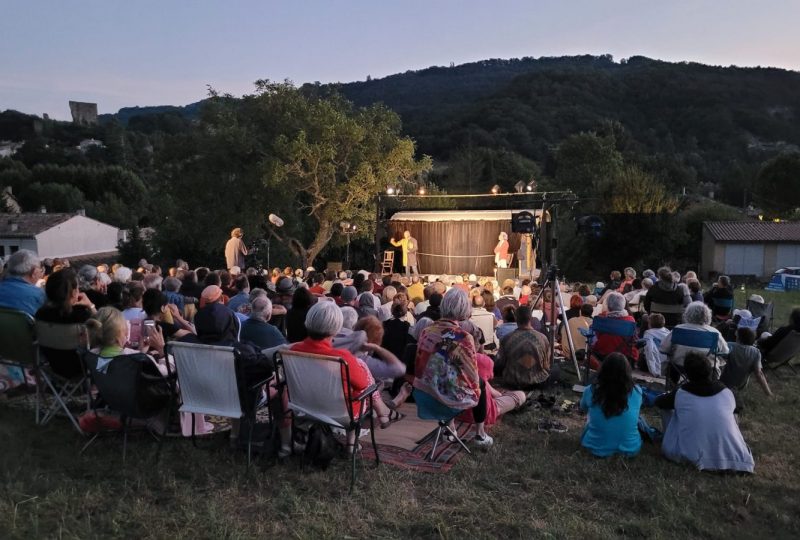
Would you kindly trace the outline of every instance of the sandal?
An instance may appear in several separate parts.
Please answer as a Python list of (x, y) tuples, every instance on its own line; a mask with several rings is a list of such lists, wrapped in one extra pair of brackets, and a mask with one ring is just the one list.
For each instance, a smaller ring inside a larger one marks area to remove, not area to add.
[(391, 409), (388, 415), (379, 416), (379, 424), (381, 429), (385, 429), (389, 427), (393, 423), (402, 419), (406, 416), (395, 409)]

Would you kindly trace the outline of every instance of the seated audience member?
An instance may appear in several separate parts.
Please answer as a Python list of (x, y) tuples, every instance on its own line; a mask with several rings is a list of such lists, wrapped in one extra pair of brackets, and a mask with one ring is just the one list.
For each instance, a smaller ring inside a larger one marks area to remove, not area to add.
[(146, 275), (142, 281), (144, 286), (147, 290), (151, 289), (160, 290), (162, 289), (163, 279), (160, 275), (154, 273), (150, 273)]
[(530, 285), (524, 282), (520, 290), (519, 305), (528, 305), (531, 295), (532, 291)]
[(517, 308), (508, 303), (502, 311), (502, 323), (496, 326), (495, 330), (495, 334), (498, 340), (502, 340), (506, 336), (516, 330), (518, 327), (516, 320), (516, 312)]
[(703, 295), (704, 302), (711, 308), (713, 317), (719, 319), (727, 319), (731, 314), (733, 307), (732, 303), (734, 296), (729, 276), (724, 275), (720, 275), (717, 281), (708, 292)]
[(565, 313), (568, 320), (576, 317), (580, 316), (580, 309), (584, 302), (582, 297), (578, 293), (571, 295), (569, 303), (570, 307)]
[(515, 311), (519, 306), (519, 302), (514, 293), (514, 288), (515, 284), (513, 279), (508, 279), (503, 282), (502, 294), (496, 302), (496, 306), (502, 315), (507, 306), (512, 306)]
[(617, 291), (622, 285), (622, 275), (619, 271), (615, 270), (610, 273), (610, 280), (601, 290), (598, 295), (597, 291), (596, 293), (601, 299), (609, 291)]
[(750, 375), (755, 375), (756, 379), (767, 396), (773, 396), (762, 369), (761, 352), (753, 345), (755, 341), (755, 333), (749, 328), (741, 327), (736, 330), (736, 343), (730, 344), (729, 351), (725, 366), (719, 380), (736, 395), (738, 391), (743, 390), (749, 381)]
[[(459, 289), (454, 288), (446, 292), (441, 304), (441, 318), (420, 332), (415, 362), (414, 397), (417, 403), (426, 403), (438, 407), (444, 406), (456, 412), (471, 409), (477, 432), (475, 442), (479, 447), (489, 448), (493, 443), (493, 439), (485, 432), (485, 426), (488, 392), (485, 391), (485, 382), (480, 378), (478, 373), (474, 340), (470, 334), (460, 328), (458, 323), (468, 319), (471, 314), (470, 302), (466, 293)], [(449, 343), (446, 349), (447, 353), (442, 355), (442, 346), (447, 338)]]
[(793, 331), (800, 332), (800, 308), (794, 308), (790, 314), (788, 324), (779, 328), (771, 335), (762, 336), (757, 345), (761, 351), (763, 356), (767, 358), (772, 350), (786, 337)]
[(348, 306), (340, 308), (342, 312), (342, 326), (338, 333), (333, 337), (332, 343), (334, 348), (347, 350), (355, 355), (363, 350), (363, 346), (368, 340), (366, 333), (364, 330), (354, 331), (353, 329), (358, 319), (358, 314), (354, 307)]
[(36, 285), (43, 276), (43, 270), (39, 259), (32, 251), (21, 249), (8, 258), (5, 265), (5, 278), (0, 281), (0, 307), (18, 310), (34, 316), (37, 311), (45, 302), (45, 292)]
[(378, 318), (379, 314), (378, 309), (380, 306), (379, 301), (376, 296), (369, 292), (363, 292), (358, 296), (356, 309), (359, 313), (359, 317), (365, 317), (370, 316)]
[(242, 325), (240, 335), (241, 341), (253, 343), (262, 350), (279, 346), (287, 343), (286, 339), (277, 328), (269, 323), (272, 313), (272, 303), (266, 295), (259, 296), (252, 300), (249, 317)]
[[(658, 310), (665, 309), (662, 313), (665, 318), (665, 326), (670, 329), (681, 323), (682, 309), (690, 303), (690, 299), (688, 295), (688, 289), (679, 288), (673, 277), (669, 267), (663, 267), (658, 269), (658, 280), (653, 287), (650, 288), (644, 298), (644, 308), (647, 313), (662, 312)], [(653, 304), (657, 304), (655, 310)]]
[(131, 269), (124, 266), (120, 266), (113, 271), (113, 277), (114, 281), (126, 284), (131, 280), (132, 275), (133, 271)]
[[(499, 324), (502, 320), (502, 315), (496, 306), (495, 298), (492, 292), (486, 288), (480, 292), (484, 302), (484, 308), (493, 315)], [(488, 283), (487, 286), (492, 287)]]
[(309, 291), (316, 296), (324, 296), (327, 292), (323, 285), (325, 279), (324, 275), (320, 272), (314, 272), (310, 280), (310, 286)]
[(430, 284), (423, 288), (423, 299), (415, 304), (414, 315), (417, 320), (422, 317), (422, 313), (426, 311), (430, 304), (429, 300), (431, 295), (435, 292), (432, 286)]
[[(45, 289), (47, 301), (35, 314), (35, 318), (41, 321), (60, 324), (68, 324), (85, 323), (96, 312), (95, 307), (86, 295), (78, 290), (78, 281), (74, 270), (68, 267), (50, 274)], [(70, 378), (80, 375), (83, 370), (78, 354), (74, 351), (69, 351), (40, 347), (41, 351), (50, 364), (54, 372), (64, 377)]]
[(616, 291), (624, 295), (630, 292), (634, 289), (634, 282), (637, 276), (636, 271), (630, 267), (626, 267), (623, 272), (624, 276), (619, 286)]
[(384, 335), (384, 329), (382, 324), (375, 315), (359, 318), (353, 328), (354, 332), (365, 331), (368, 341), (362, 345), (362, 352), (355, 355), (364, 360), (375, 380), (384, 380), (402, 377), (406, 372), (406, 366), (400, 361), (398, 356), (381, 346)]
[(390, 285), (385, 287), (382, 292), (382, 303), (379, 312), (379, 317), (381, 321), (387, 321), (392, 318), (391, 312), (393, 301), (397, 293), (397, 289)]
[(684, 366), (689, 381), (674, 391), (656, 398), (655, 405), (664, 411), (664, 435), (662, 443), (662, 452), (671, 461), (691, 463), (701, 470), (727, 470), (753, 472), (754, 464), (752, 453), (745, 443), (734, 416), (735, 400), (733, 393), (721, 381), (712, 381), (712, 366), (704, 354), (690, 351), (686, 356)]
[(344, 287), (341, 292), (340, 301), (340, 306), (348, 306), (352, 307), (358, 311), (358, 294), (357, 290), (354, 286), (350, 285)]
[(688, 288), (690, 292), (690, 298), (692, 302), (697, 301), (704, 301), (704, 296), (701, 290), (701, 284), (699, 280), (693, 278), (689, 278), (686, 282)]
[[(678, 325), (674, 328), (688, 329), (697, 331), (714, 332), (717, 337), (717, 355), (724, 355), (728, 353), (728, 345), (724, 338), (718, 330), (710, 325), (711, 321), (711, 311), (706, 305), (700, 302), (689, 303), (684, 313), (684, 323)], [(672, 345), (672, 331), (662, 339), (660, 351), (669, 357), (667, 366), (672, 365), (681, 368), (684, 364), (684, 359), (690, 351), (700, 352), (707, 355), (710, 351), (706, 349), (696, 348), (678, 344)], [(670, 375), (673, 380), (677, 380), (676, 373), (665, 370), (661, 372)]]
[(106, 293), (109, 301), (109, 305), (121, 311), (123, 310), (123, 298), (125, 285), (117, 281), (113, 281), (107, 285)]
[(391, 305), (391, 312), (392, 318), (383, 322), (384, 333), (381, 345), (402, 360), (405, 353), (406, 346), (412, 341), (409, 331), (411, 327), (410, 323), (406, 320), (407, 310), (405, 305), (400, 303)]
[[(484, 390), (487, 394), (486, 399), (486, 416), (484, 422), (487, 427), (493, 425), (498, 422), (499, 417), (506, 413), (521, 407), (526, 402), (526, 396), (524, 392), (517, 390), (509, 390), (501, 391), (494, 388), (490, 383), (494, 376), (494, 364), (490, 357), (484, 354), (476, 353), (476, 359), (479, 378), (484, 381)], [(473, 412), (474, 409), (468, 409), (459, 415), (459, 420), (471, 424), (475, 423)]]
[(407, 292), (409, 298), (415, 305), (421, 302), (425, 299), (424, 294), (424, 288), (418, 275), (413, 275), (411, 278), (411, 285), (408, 287)]
[(526, 389), (548, 382), (548, 378), (555, 381), (560, 375), (551, 363), (550, 349), (548, 341), (545, 335), (533, 329), (531, 311), (526, 305), (517, 309), (516, 320), (518, 328), (501, 340), (495, 363), (495, 370), (502, 375), (504, 386), (515, 389)]
[(180, 286), (179, 293), (185, 297), (197, 299), (201, 297), (204, 286), (202, 282), (198, 283), (199, 280), (196, 271), (184, 271), (181, 287)]
[(230, 345), (236, 342), (238, 337), (239, 325), (238, 319), (233, 312), (221, 303), (223, 294), (221, 288), (215, 285), (209, 285), (204, 289), (200, 299), (203, 307), (198, 310), (194, 321), (196, 332), (196, 336), (190, 334), (183, 337), (181, 341), (222, 344)]
[[(593, 355), (597, 355), (597, 360), (602, 361), (605, 356), (615, 352), (621, 353), (628, 358), (632, 365), (636, 365), (639, 357), (639, 351), (635, 344), (637, 340), (616, 335), (599, 332), (596, 332), (596, 340), (592, 348)], [(635, 319), (625, 310), (625, 299), (623, 295), (617, 292), (609, 292), (606, 296), (606, 306), (608, 311), (599, 317), (628, 321), (635, 324)], [(600, 367), (593, 363), (593, 369)]]
[(437, 292), (433, 292), (428, 299), (429, 304), (427, 308), (417, 316), (417, 320), (424, 318), (428, 318), (435, 322), (441, 318), (440, 306), (444, 297)]
[(664, 327), (665, 322), (663, 314), (655, 313), (647, 316), (646, 320), (648, 328), (644, 331), (641, 342), (643, 355), (640, 355), (639, 369), (650, 372), (653, 376), (661, 377), (662, 372), (662, 365), (668, 360), (665, 354), (660, 351), (661, 344), (666, 336), (671, 332)]
[(589, 304), (583, 304), (580, 308), (580, 316), (568, 319), (568, 328), (561, 326), (561, 346), (566, 355), (569, 356), (570, 352), (569, 342), (567, 338), (567, 331), (569, 331), (577, 355), (583, 358), (586, 348), (586, 337), (579, 331), (582, 329), (589, 329), (592, 323), (592, 319), (593, 307)]
[[(337, 349), (332, 346), (332, 339), (341, 329), (343, 316), (340, 308), (331, 302), (318, 302), (307, 312), (306, 325), (308, 336), (303, 341), (293, 344), (291, 350), (301, 352), (338, 357), (344, 361), (348, 367), (349, 381), (349, 392), (351, 396), (358, 396), (373, 383), (373, 379), (366, 365), (348, 351), (343, 349)], [(290, 435), (282, 431), (281, 435), (282, 445), (281, 453), (287, 453), (291, 451), (289, 444)], [(348, 431), (347, 436), (348, 451), (352, 452), (356, 443), (354, 432)], [(360, 402), (353, 401), (351, 405), (352, 414), (354, 418), (359, 418), (361, 414)], [(388, 420), (388, 411), (384, 415)]]
[(162, 291), (155, 289), (149, 289), (144, 292), (142, 300), (142, 305), (148, 319), (154, 321), (161, 330), (164, 336), (169, 339), (179, 339), (187, 335), (196, 333), (193, 325), (184, 319), (177, 308), (174, 304), (168, 304), (167, 297)]
[(233, 289), (235, 293), (230, 299), (227, 305), (233, 311), (242, 313), (244, 309), (248, 306), (249, 302), (250, 285), (249, 281), (245, 275), (238, 275), (233, 282)]
[(642, 389), (633, 383), (630, 363), (626, 357), (619, 353), (611, 353), (605, 359), (599, 369), (596, 382), (586, 387), (580, 402), (581, 409), (588, 412), (587, 421), (581, 439), (581, 445), (597, 457), (608, 457), (615, 454), (631, 457), (639, 453), (642, 442), (638, 429), (639, 414), (642, 403)]
[(78, 272), (78, 281), (80, 291), (86, 294), (86, 295), (98, 309), (108, 305), (108, 299), (105, 293), (105, 286), (101, 281), (96, 267), (89, 265), (83, 265)]
[(305, 326), (305, 319), (308, 312), (311, 307), (317, 300), (310, 291), (303, 287), (298, 287), (294, 292), (292, 298), (292, 306), (288, 311), (286, 317), (286, 326), (287, 338), (290, 343), (302, 341), (308, 335)]
[(643, 280), (637, 278), (632, 281), (631, 290), (624, 294), (628, 310), (638, 321), (641, 312), (643, 311), (641, 305), (644, 295), (646, 295), (648, 288), (652, 285), (652, 281), (647, 280), (647, 285), (643, 284)]
[(123, 293), (123, 304), (124, 308), (122, 312), (126, 321), (140, 320), (146, 318), (146, 314), (143, 308), (142, 300), (145, 290), (143, 285), (139, 282), (132, 282), (127, 284)]

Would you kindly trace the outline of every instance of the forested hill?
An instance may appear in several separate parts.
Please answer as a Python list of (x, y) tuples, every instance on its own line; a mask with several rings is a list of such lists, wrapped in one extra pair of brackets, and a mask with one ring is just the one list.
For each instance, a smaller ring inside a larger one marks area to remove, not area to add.
[[(341, 92), (360, 106), (379, 100), (402, 115), (405, 131), (417, 139), (421, 151), (450, 163), (463, 179), (465, 168), (473, 172), (468, 185), (481, 185), (537, 165), (554, 176), (553, 151), (568, 136), (587, 131), (614, 136), (616, 146), (627, 158), (658, 174), (668, 186), (695, 188), (702, 183), (715, 184), (735, 201), (741, 201), (742, 185), (752, 182), (759, 165), (779, 152), (800, 148), (800, 73), (772, 68), (716, 67), (693, 63), (667, 63), (638, 56), (618, 62), (607, 55), (532, 59), (490, 60), (452, 67), (436, 67), (341, 86)], [(465, 164), (464, 159), (478, 163)]]

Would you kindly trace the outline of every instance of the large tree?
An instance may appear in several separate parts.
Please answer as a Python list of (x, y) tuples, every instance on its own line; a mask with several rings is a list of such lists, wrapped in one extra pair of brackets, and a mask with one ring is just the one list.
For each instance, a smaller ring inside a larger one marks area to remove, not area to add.
[[(357, 234), (368, 238), (373, 230), (377, 195), (389, 187), (417, 181), (432, 167), (430, 158), (415, 159), (415, 145), (411, 139), (401, 136), (401, 124), (398, 115), (379, 105), (357, 108), (337, 94), (321, 94), (313, 87), (300, 90), (289, 83), (257, 81), (255, 93), (241, 98), (214, 95), (203, 114), (198, 129), (176, 137), (164, 157), (162, 178), (169, 195), (164, 202), (164, 217), (158, 225), (158, 241), (171, 255), (188, 248), (196, 255), (220, 252), (228, 231), (235, 226), (244, 226), (247, 233), (266, 226), (266, 232), (286, 244), (303, 266), (313, 262), (339, 229), (339, 223), (344, 220), (356, 226)], [(279, 229), (269, 226), (265, 220), (268, 213), (281, 214), (287, 225)], [(198, 226), (203, 228), (204, 234), (198, 236)]]
[(788, 153), (777, 156), (765, 163), (758, 175), (753, 196), (756, 203), (773, 214), (781, 216), (790, 213), (800, 206), (800, 153)]

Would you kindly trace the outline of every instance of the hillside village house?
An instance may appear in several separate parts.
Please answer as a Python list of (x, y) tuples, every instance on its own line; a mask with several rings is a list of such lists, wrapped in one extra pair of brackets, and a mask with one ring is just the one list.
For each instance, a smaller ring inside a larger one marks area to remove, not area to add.
[(703, 278), (707, 278), (722, 274), (733, 276), (753, 276), (762, 281), (767, 281), (776, 270), (785, 267), (800, 266), (800, 223), (788, 222), (744, 221), (740, 222), (703, 222), (702, 247), (700, 271)]
[(20, 249), (27, 249), (37, 253), (40, 258), (68, 258), (72, 261), (89, 261), (94, 258), (108, 261), (117, 255), (117, 244), (120, 232), (118, 228), (87, 217), (81, 213), (40, 213), (0, 213), (0, 256), (4, 259)]

